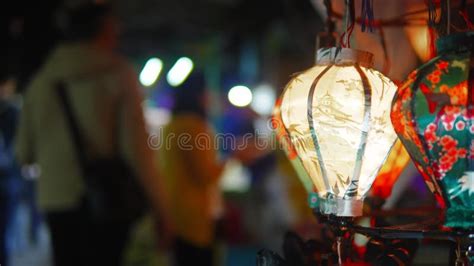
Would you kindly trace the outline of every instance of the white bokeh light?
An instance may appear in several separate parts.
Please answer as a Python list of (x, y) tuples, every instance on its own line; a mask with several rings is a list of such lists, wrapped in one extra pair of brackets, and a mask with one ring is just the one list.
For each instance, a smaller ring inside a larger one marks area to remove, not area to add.
[(245, 192), (249, 190), (251, 185), (251, 178), (249, 170), (245, 167), (239, 161), (234, 159), (230, 159), (226, 164), (222, 174), (221, 173), (220, 187), (223, 191), (228, 192), (236, 192), (241, 193)]
[(154, 57), (155, 58), (150, 58), (146, 63), (144, 67), (139, 76), (139, 80), (142, 85), (145, 86), (150, 86), (154, 84), (158, 78), (161, 72), (163, 65), (162, 61), (158, 58)]
[(252, 98), (253, 98), (252, 92), (248, 87), (240, 85), (231, 88), (228, 93), (228, 99), (231, 104), (238, 107), (243, 107), (247, 106), (252, 102)]
[(267, 116), (271, 115), (272, 112), (275, 104), (276, 99), (276, 95), (275, 91), (270, 85), (266, 84), (262, 84), (262, 85), (256, 87), (253, 92), (253, 99), (251, 103), (251, 106), (254, 111), (259, 114), (263, 116)]
[(179, 58), (170, 70), (167, 75), (167, 81), (171, 86), (175, 87), (181, 85), (186, 79), (192, 71), (194, 67), (193, 61), (190, 58), (184, 57)]

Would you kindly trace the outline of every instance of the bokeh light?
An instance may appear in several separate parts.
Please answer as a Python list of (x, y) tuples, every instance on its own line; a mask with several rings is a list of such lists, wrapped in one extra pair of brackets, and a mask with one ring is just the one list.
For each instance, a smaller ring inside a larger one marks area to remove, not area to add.
[(163, 63), (159, 58), (153, 57), (155, 58), (150, 58), (146, 63), (144, 67), (139, 76), (139, 79), (140, 83), (144, 86), (150, 86), (154, 84), (157, 80), (162, 70), (163, 64)]
[(252, 98), (253, 98), (252, 92), (248, 87), (240, 85), (232, 87), (229, 91), (228, 96), (228, 98), (229, 102), (233, 105), (237, 107), (243, 107), (247, 106), (252, 102)]
[(167, 75), (167, 81), (170, 85), (174, 87), (178, 86), (183, 83), (192, 71), (194, 67), (193, 61), (190, 58), (184, 57), (179, 58), (170, 70)]
[(254, 89), (252, 102), (251, 103), (251, 108), (257, 113), (263, 116), (268, 116), (272, 114), (273, 108), (275, 104), (276, 99), (276, 95), (275, 91), (270, 85), (266, 84), (261, 84), (263, 85), (258, 86)]

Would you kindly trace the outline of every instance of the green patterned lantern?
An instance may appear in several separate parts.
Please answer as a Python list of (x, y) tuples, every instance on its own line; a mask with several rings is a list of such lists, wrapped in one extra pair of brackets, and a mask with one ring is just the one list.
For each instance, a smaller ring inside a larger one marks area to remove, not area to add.
[(439, 55), (410, 74), (407, 80), (394, 97), (391, 114), (392, 122), (397, 133), (425, 180), (428, 186), (436, 197), (442, 208), (447, 207), (445, 225), (449, 227), (472, 228), (474, 224), (474, 97), (474, 32), (467, 32), (444, 37), (438, 40), (437, 46)]

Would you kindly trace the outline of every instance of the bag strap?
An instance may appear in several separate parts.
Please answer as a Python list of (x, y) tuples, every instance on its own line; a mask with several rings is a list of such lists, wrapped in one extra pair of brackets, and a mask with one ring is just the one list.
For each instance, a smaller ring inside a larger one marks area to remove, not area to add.
[(86, 155), (84, 148), (85, 147), (85, 143), (78, 125), (77, 120), (72, 109), (72, 106), (67, 91), (67, 84), (63, 81), (59, 81), (56, 85), (56, 92), (58, 96), (64, 112), (65, 114), (70, 133), (71, 134), (74, 147), (76, 150), (77, 157), (80, 166), (83, 172), (85, 169), (87, 160)]

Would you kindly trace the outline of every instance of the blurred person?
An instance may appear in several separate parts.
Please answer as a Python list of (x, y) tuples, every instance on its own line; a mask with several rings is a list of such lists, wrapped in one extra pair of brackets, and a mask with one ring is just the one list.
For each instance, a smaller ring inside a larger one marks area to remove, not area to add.
[(224, 162), (219, 162), (214, 144), (215, 138), (207, 122), (206, 103), (207, 99), (204, 75), (200, 72), (195, 70), (184, 83), (174, 90), (174, 105), (170, 122), (163, 130), (163, 147), (159, 150), (160, 166), (167, 182), (170, 200), (173, 204), (171, 215), (176, 237), (173, 246), (173, 265), (180, 266), (199, 265), (214, 266), (214, 250), (217, 220), (219, 219), (221, 196), (219, 189), (219, 178), (224, 168)]
[(66, 41), (58, 45), (35, 76), (26, 92), (18, 130), (16, 151), (19, 161), (24, 164), (38, 163), (41, 169), (41, 175), (38, 180), (38, 195), (39, 205), (45, 212), (52, 239), (53, 257), (55, 266), (96, 265), (120, 265), (130, 229), (131, 223), (94, 220), (85, 200), (86, 185), (66, 114), (57, 91), (59, 82), (64, 84), (71, 103), (71, 108), (86, 144), (84, 148), (90, 158), (112, 158), (119, 155), (132, 168), (149, 198), (154, 214), (158, 215), (165, 232), (169, 233), (161, 180), (154, 163), (152, 150), (147, 145), (148, 135), (145, 128), (138, 83), (136, 74), (126, 62), (113, 51), (117, 45), (118, 30), (116, 18), (108, 5), (87, 3), (69, 11), (66, 26)]
[(17, 125), (19, 110), (12, 97), (15, 89), (15, 82), (5, 74), (0, 77), (0, 265), (5, 266), (9, 265), (9, 256), (11, 243), (8, 241), (12, 232), (17, 208), (20, 200), (21, 190), (21, 177), (20, 170), (14, 158), (14, 151), (13, 146), (15, 133)]

